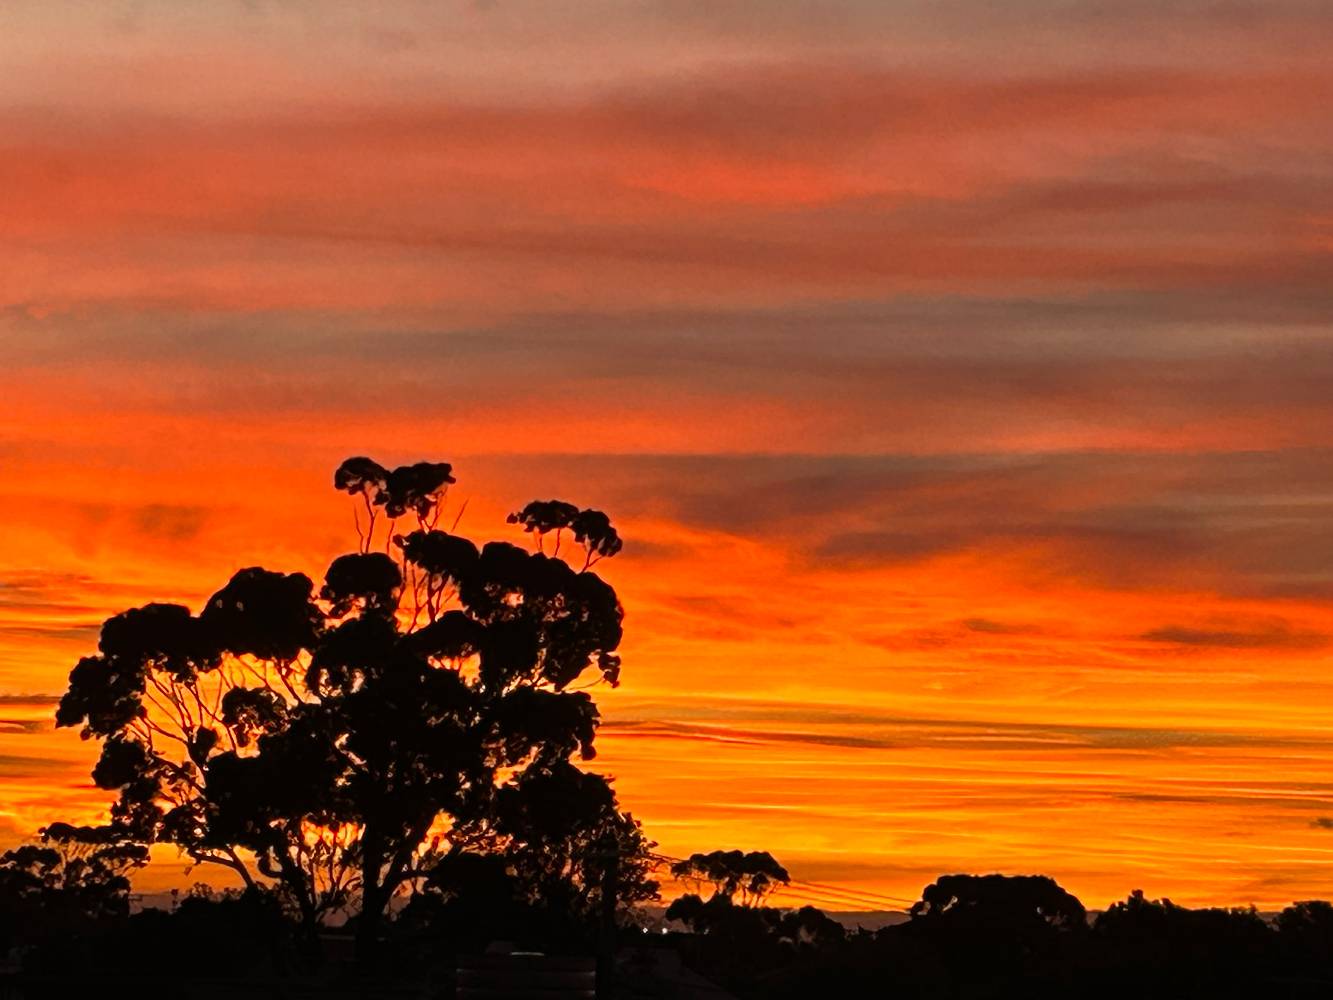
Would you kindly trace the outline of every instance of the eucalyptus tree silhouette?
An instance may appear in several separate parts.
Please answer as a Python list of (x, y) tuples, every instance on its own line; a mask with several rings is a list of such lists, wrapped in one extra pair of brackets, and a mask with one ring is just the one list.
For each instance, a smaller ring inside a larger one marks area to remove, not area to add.
[(399, 920), (410, 929), (448, 938), (453, 950), (466, 950), (502, 938), (541, 948), (588, 945), (601, 908), (609, 838), (619, 855), (615, 868), (614, 899), (622, 912), (657, 896), (649, 844), (635, 820), (619, 813), (609, 785), (602, 779), (563, 761), (548, 769), (528, 769), (521, 778), (498, 791), (490, 849), (480, 840), (436, 864), (422, 891), (414, 896)]
[[(764, 899), (777, 888), (790, 882), (790, 875), (769, 852), (715, 851), (696, 854), (671, 865), (671, 873), (676, 879), (699, 888), (711, 887), (711, 893), (706, 900), (698, 892), (684, 894), (671, 903), (666, 912), (667, 919), (680, 921), (697, 933), (710, 935), (726, 940), (728, 947), (746, 949), (763, 948), (763, 942), (772, 934), (778, 933), (781, 914), (764, 906)], [(791, 928), (798, 931), (797, 925), (792, 923)]]
[(706, 853), (697, 853), (671, 866), (673, 876), (683, 881), (712, 886), (714, 898), (723, 897), (732, 902), (739, 893), (741, 906), (760, 906), (767, 895), (779, 887), (790, 883), (790, 877), (786, 869), (769, 853), (758, 851), (750, 852), (718, 850)]
[(126, 916), (129, 912), (130, 872), (147, 862), (148, 849), (126, 837), (126, 832), (110, 826), (80, 827), (54, 822), (40, 831), (38, 843), (23, 844), (0, 855), (0, 950), (6, 950), (17, 941), (34, 942), (55, 934), (77, 933)]
[(940, 876), (923, 890), (921, 899), (910, 908), (910, 919), (885, 935), (886, 943), (919, 950), (938, 962), (938, 979), (960, 996), (1006, 995), (992, 992), (992, 984), (1033, 983), (1032, 996), (1063, 995), (1046, 981), (1080, 952), (1090, 935), (1084, 905), (1049, 876), (1022, 876), (953, 874)]
[(1333, 967), (1333, 904), (1322, 900), (1307, 900), (1293, 903), (1278, 914), (1275, 920), (1275, 925), (1288, 951), (1317, 960), (1326, 968)]
[(1044, 929), (1078, 931), (1087, 930), (1087, 913), (1082, 903), (1047, 876), (965, 875), (943, 875), (923, 890), (922, 898), (911, 907), (912, 924), (921, 927), (936, 927), (963, 930), (1003, 930), (1021, 933)]
[[(353, 498), (360, 545), (332, 562), (319, 589), (303, 574), (243, 568), (194, 615), (182, 605), (149, 604), (106, 621), (97, 654), (78, 661), (56, 720), (104, 743), (92, 777), (101, 788), (118, 790), (113, 820), (144, 842), (171, 842), (196, 862), (226, 866), (249, 887), (273, 886), (300, 918), (308, 936), (331, 911), (348, 911), (357, 922), (359, 954), (368, 956), (391, 898), (421, 890), (440, 862), (469, 852), (503, 857), (532, 893), (563, 880), (578, 892), (597, 845), (611, 837), (630, 859), (648, 849), (637, 822), (621, 812), (607, 779), (575, 768), (570, 758), (591, 759), (599, 714), (589, 693), (569, 686), (589, 671), (595, 682), (618, 683), (623, 612), (614, 590), (589, 567), (620, 550), (621, 540), (605, 514), (561, 504), (553, 517), (512, 516), (539, 540), (536, 553), (499, 541), (481, 546), (439, 527), (453, 468), (445, 463), (420, 463), (390, 470), (363, 456), (340, 465), (333, 485)], [(583, 551), (581, 567), (542, 551), (546, 535), (569, 528)], [(647, 866), (623, 864), (648, 893)]]
[(1113, 903), (1098, 916), (1093, 927), (1094, 950), (1106, 967), (1100, 977), (1106, 995), (1122, 996), (1131, 991), (1146, 996), (1180, 997), (1255, 996), (1310, 996), (1327, 994), (1327, 981), (1317, 992), (1287, 991), (1278, 977), (1309, 975), (1325, 978), (1328, 972), (1327, 956), (1318, 954), (1317, 941), (1301, 937), (1294, 924), (1312, 931), (1317, 924), (1320, 904), (1292, 906), (1277, 918), (1281, 934), (1254, 908), (1186, 908), (1168, 899), (1152, 900), (1136, 889), (1124, 900)]

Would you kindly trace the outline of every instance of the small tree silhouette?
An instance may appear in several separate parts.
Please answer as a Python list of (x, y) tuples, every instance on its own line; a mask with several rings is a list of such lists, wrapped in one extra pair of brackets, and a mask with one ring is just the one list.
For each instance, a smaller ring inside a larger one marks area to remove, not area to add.
[(32, 941), (55, 935), (69, 936), (129, 915), (130, 872), (147, 862), (147, 848), (128, 839), (124, 831), (111, 827), (78, 827), (65, 823), (54, 823), (40, 830), (38, 842), (22, 845), (0, 855), (0, 951), (19, 940)]
[(766, 896), (780, 886), (789, 884), (790, 877), (786, 869), (768, 852), (717, 851), (697, 853), (671, 867), (673, 876), (683, 881), (712, 886), (712, 898), (725, 898), (731, 903), (739, 893), (741, 906), (760, 906)]
[[(562, 504), (554, 517), (511, 516), (537, 535), (537, 553), (496, 541), (482, 547), (438, 527), (453, 469), (447, 463), (420, 463), (391, 470), (359, 456), (340, 465), (333, 485), (354, 497), (359, 550), (333, 560), (318, 591), (309, 577), (248, 567), (238, 573), (194, 615), (182, 605), (149, 604), (106, 621), (97, 654), (78, 661), (56, 720), (104, 743), (92, 776), (99, 787), (118, 790), (113, 819), (143, 841), (174, 843), (195, 862), (230, 867), (248, 887), (275, 885), (311, 936), (328, 913), (344, 909), (356, 917), (360, 955), (368, 955), (390, 899), (421, 888), (437, 864), (462, 853), (504, 854), (537, 884), (558, 874), (577, 883), (597, 844), (610, 835), (631, 858), (647, 850), (637, 822), (620, 811), (607, 779), (575, 769), (571, 757), (593, 758), (598, 712), (589, 694), (568, 688), (586, 672), (612, 686), (618, 682), (623, 612), (613, 589), (589, 568), (622, 546), (606, 515)], [(580, 569), (540, 550), (545, 535), (569, 529), (584, 549)], [(551, 814), (551, 804), (576, 785), (581, 807)], [(624, 868), (646, 878), (646, 866)]]
[(968, 930), (1002, 930), (1024, 933), (1045, 929), (1079, 931), (1087, 930), (1087, 913), (1082, 903), (1047, 876), (965, 875), (943, 875), (923, 890), (922, 897), (910, 910), (913, 925)]

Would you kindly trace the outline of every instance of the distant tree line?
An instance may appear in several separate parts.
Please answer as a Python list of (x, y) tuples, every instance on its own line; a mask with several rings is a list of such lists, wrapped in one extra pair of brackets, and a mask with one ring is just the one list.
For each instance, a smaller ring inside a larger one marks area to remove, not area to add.
[[(772, 906), (773, 894), (787, 882), (785, 870), (765, 852), (696, 854), (673, 874), (708, 890), (679, 896), (666, 911), (675, 931), (659, 934), (644, 911), (624, 910), (616, 930), (620, 947), (674, 949), (695, 969), (741, 998), (856, 998), (1161, 997), (1321, 997), (1333, 995), (1333, 905), (1323, 901), (1300, 901), (1267, 918), (1252, 908), (1188, 908), (1135, 893), (1094, 916), (1053, 880), (1045, 876), (948, 875), (929, 885), (901, 923), (874, 930), (849, 929), (815, 907)], [(199, 978), (253, 981), (338, 972), (336, 953), (312, 964), (300, 916), (285, 905), (280, 889), (248, 888), (217, 893), (200, 886), (174, 899), (170, 907), (131, 911), (126, 869), (142, 862), (137, 846), (77, 840), (90, 832), (58, 827), (45, 831), (41, 844), (17, 848), (0, 857), (0, 949), (22, 957), (25, 973), (43, 983), (69, 976), (135, 982), (140, 995), (151, 995), (155, 982), (179, 994), (180, 985)], [(377, 981), (429, 982), (446, 991), (454, 956), (482, 951), (495, 940), (550, 953), (588, 954), (596, 930), (582, 906), (556, 905), (529, 894), (504, 858), (466, 855), (465, 870), (449, 874), (450, 891), (427, 890), (391, 913), (383, 925)]]
[(1049, 876), (944, 875), (926, 888), (903, 922), (872, 931), (850, 930), (813, 907), (782, 909), (720, 891), (705, 899), (689, 895), (672, 904), (669, 913), (687, 923), (694, 934), (677, 942), (693, 966), (743, 997), (929, 998), (1092, 997), (1333, 997), (1333, 905), (1319, 900), (1298, 902), (1267, 918), (1252, 908), (1185, 908), (1167, 899), (1151, 900), (1138, 891), (1095, 916)]

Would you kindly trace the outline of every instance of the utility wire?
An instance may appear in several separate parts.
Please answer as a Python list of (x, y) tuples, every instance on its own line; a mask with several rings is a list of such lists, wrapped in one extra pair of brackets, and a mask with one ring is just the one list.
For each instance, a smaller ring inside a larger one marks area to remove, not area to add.
[[(787, 883), (778, 885), (773, 891), (773, 895), (787, 895), (796, 898), (802, 896), (814, 898), (821, 902), (843, 904), (868, 905), (881, 909), (896, 909), (902, 905), (911, 905), (916, 901), (866, 890), (852, 889), (820, 883), (806, 882), (792, 879)], [(659, 865), (673, 866), (687, 860), (659, 854), (651, 854), (647, 856)]]

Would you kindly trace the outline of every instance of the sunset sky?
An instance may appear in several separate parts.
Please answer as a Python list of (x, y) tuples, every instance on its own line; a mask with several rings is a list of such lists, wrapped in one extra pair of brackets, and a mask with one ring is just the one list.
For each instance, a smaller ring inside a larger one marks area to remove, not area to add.
[[(771, 850), (799, 879), (911, 900), (940, 872), (1048, 873), (1094, 908), (1139, 889), (1182, 902), (1275, 905), (1333, 893), (1333, 71), (1329, 0), (846, 0), (619, 0), (359, 3), (11, 0), (0, 16), (0, 847), (57, 818), (96, 818), (108, 800), (87, 775), (96, 747), (51, 726), (55, 699), (107, 615), (155, 599), (198, 604), (242, 565), (318, 574), (356, 539), (331, 472), (347, 455), (452, 461), (471, 538), (512, 537), (503, 515), (537, 497), (608, 510), (628, 541), (605, 571), (627, 608), (623, 687), (603, 693), (598, 766), (666, 854), (730, 847)], [(190, 881), (169, 850), (140, 881), (147, 890)]]

